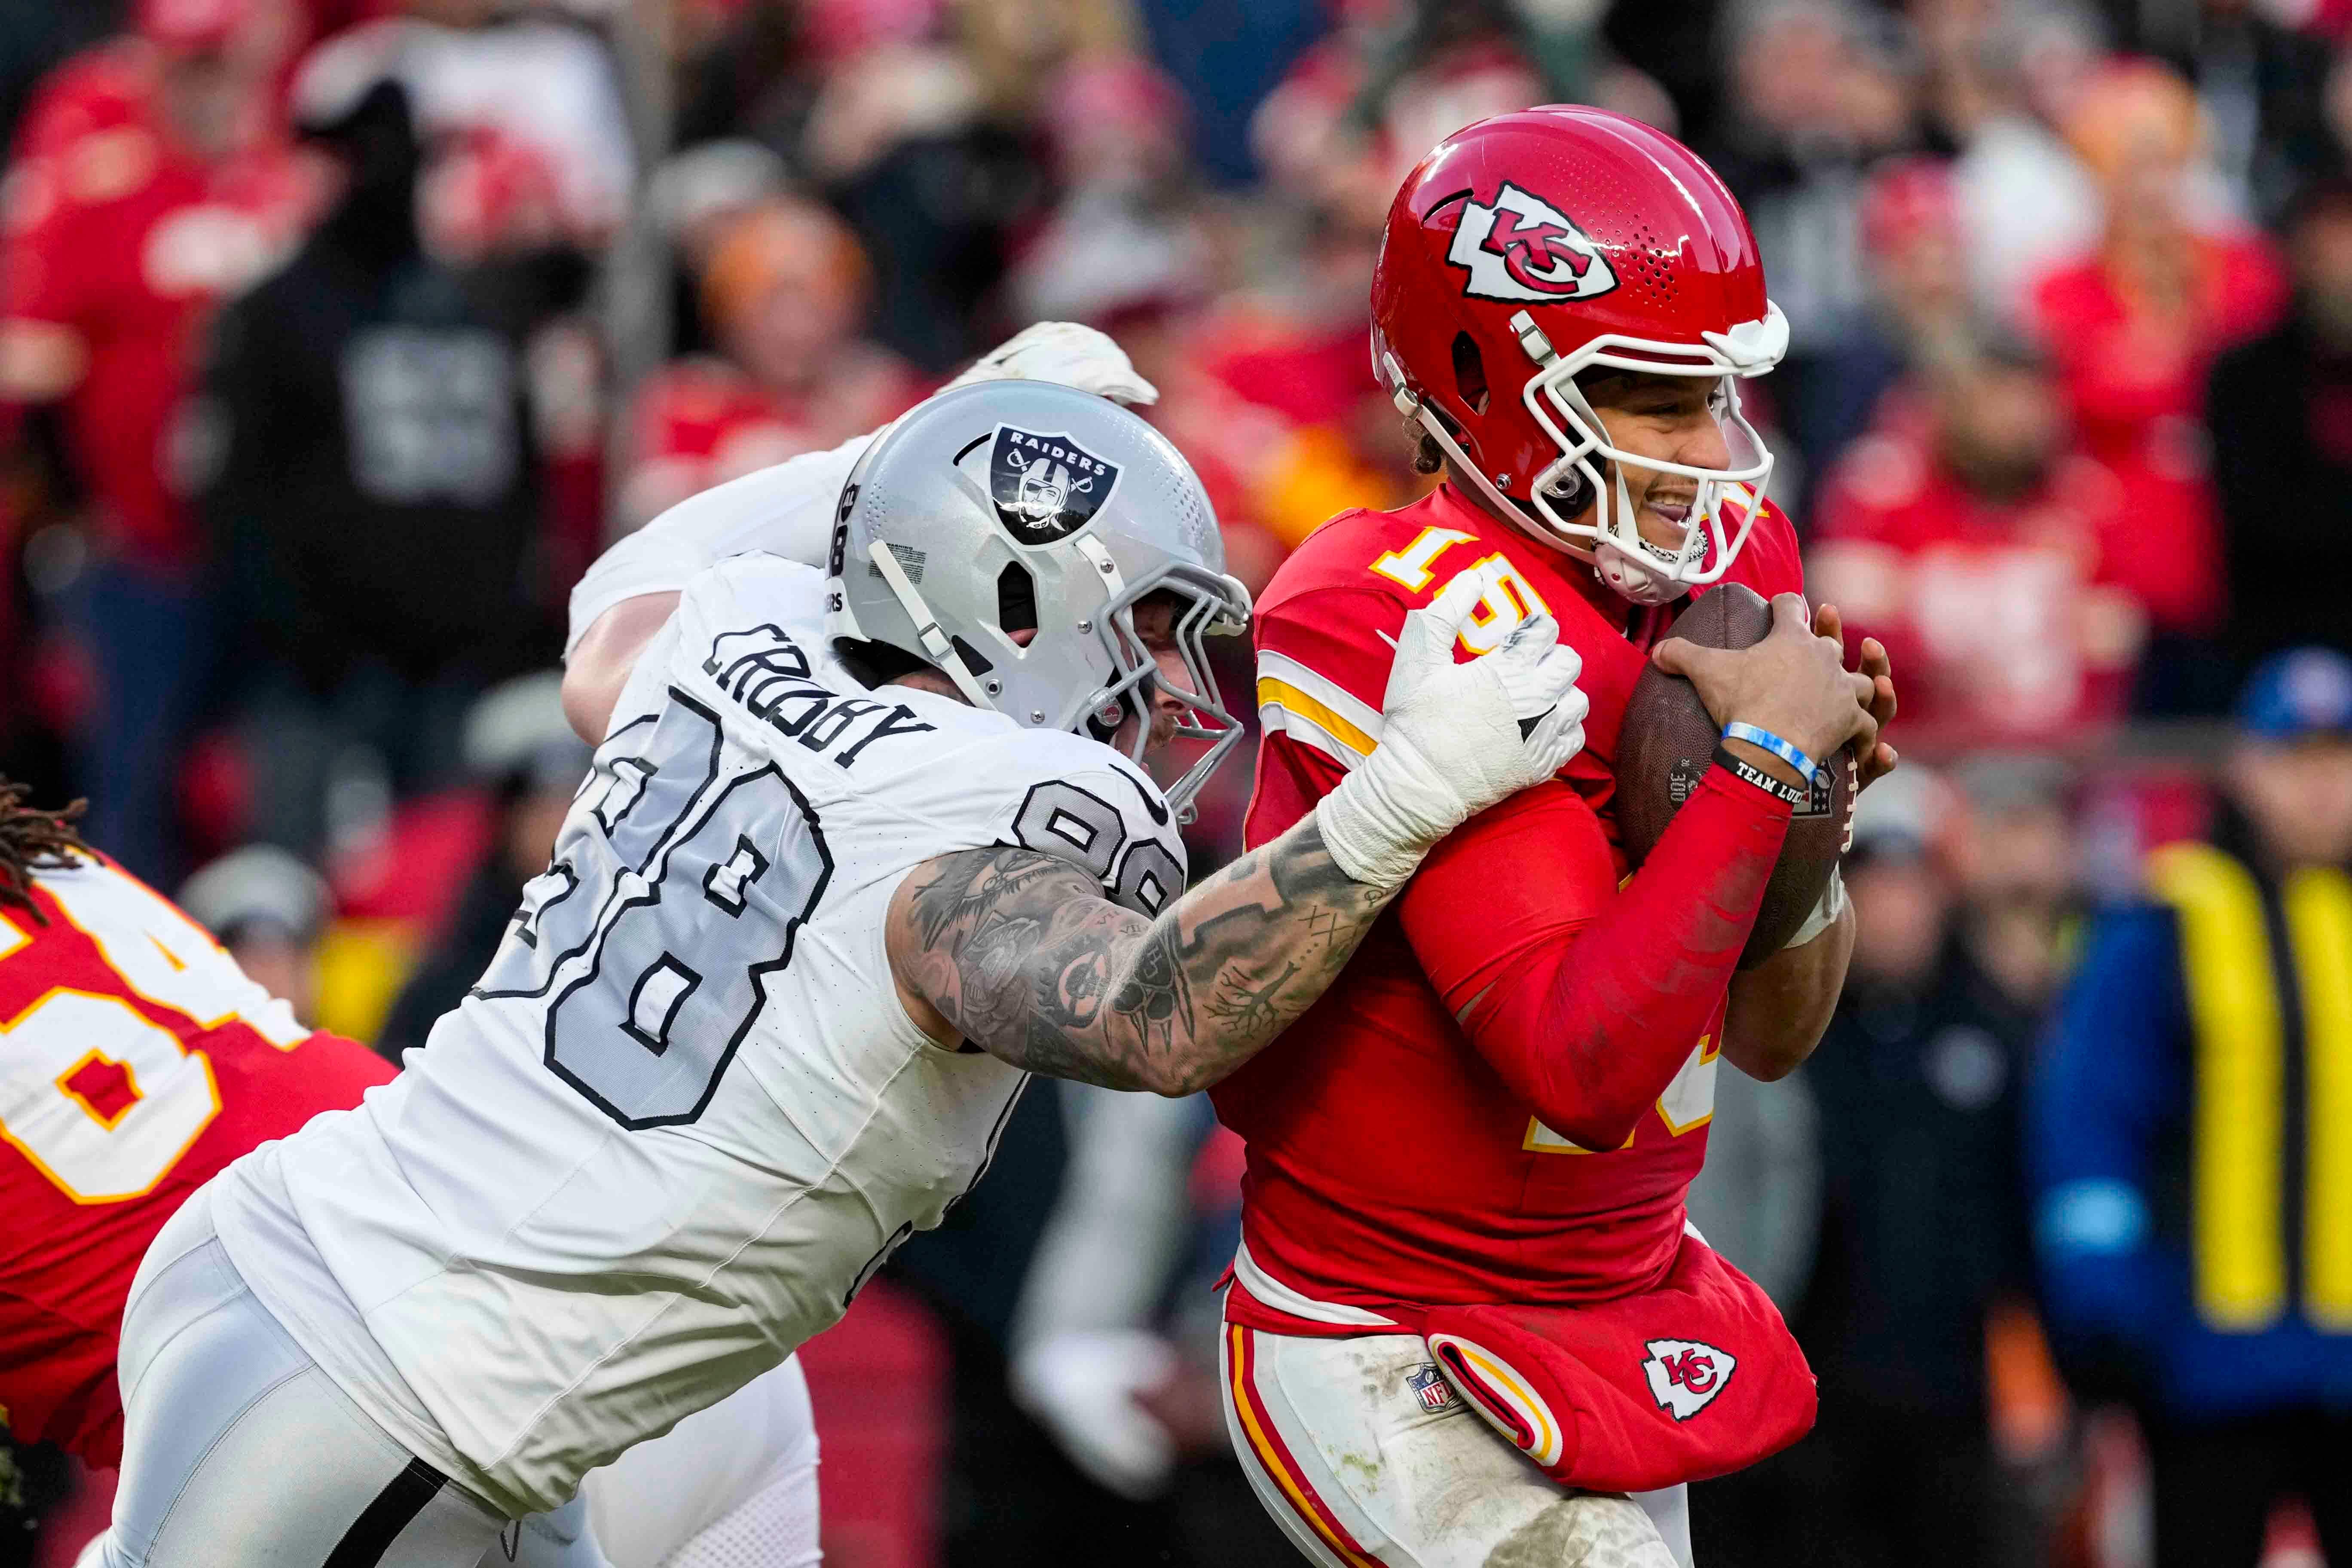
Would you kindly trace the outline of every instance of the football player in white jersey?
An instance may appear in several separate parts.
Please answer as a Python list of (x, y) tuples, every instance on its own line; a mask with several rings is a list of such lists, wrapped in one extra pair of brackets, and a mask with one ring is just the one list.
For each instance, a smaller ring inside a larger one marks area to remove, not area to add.
[[(740, 477), (682, 501), (613, 544), (592, 565), (570, 595), (563, 696), (566, 713), (584, 742), (601, 741), (620, 691), (644, 647), (667, 621), (686, 584), (697, 574), (730, 556), (757, 550), (815, 566), (825, 563), (836, 500), (851, 471), (879, 430)], [(1079, 388), (1131, 407), (1153, 405), (1160, 395), (1109, 336), (1079, 323), (1046, 321), (1028, 327), (983, 355), (941, 390), (996, 380), (1038, 380)]]
[[(841, 493), (829, 571), (747, 555), (699, 576), (635, 665), (555, 853), (480, 983), (396, 1081), (229, 1166), (157, 1237), (125, 1312), (126, 1459), (103, 1560), (113, 1568), (266, 1563), (455, 1568), (476, 1562), (509, 1521), (564, 1501), (587, 1470), (721, 1398), (837, 1319), (873, 1268), (977, 1181), (1029, 1072), (1174, 1095), (1202, 1089), (1248, 1058), (1319, 994), (1433, 844), (1476, 811), (1555, 773), (1582, 743), (1576, 662), (1546, 618), (1524, 620), (1486, 658), (1456, 665), (1455, 639), (1493, 584), (1473, 573), (1404, 625), (1379, 746), (1307, 821), (1188, 892), (1177, 824), (1192, 795), (1242, 735), (1208, 678), (1202, 638), (1247, 622), (1200, 483), (1165, 439), (1107, 400), (1043, 383), (998, 382), (933, 398), (871, 445)], [(1136, 759), (1182, 734), (1209, 743), (1165, 795)], [(1043, 457), (1060, 473), (1049, 508), (1021, 480)]]

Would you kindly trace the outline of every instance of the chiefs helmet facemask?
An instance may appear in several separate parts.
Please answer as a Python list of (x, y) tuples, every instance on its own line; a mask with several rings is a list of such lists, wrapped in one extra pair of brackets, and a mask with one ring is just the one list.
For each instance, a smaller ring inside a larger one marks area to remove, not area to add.
[[(1551, 106), (1481, 121), (1441, 142), (1405, 181), (1390, 213), (1373, 288), (1372, 362), (1401, 411), (1433, 438), (1464, 480), (1533, 537), (1591, 563), (1612, 589), (1635, 604), (1663, 604), (1721, 577), (1742, 548), (1759, 513), (1774, 458), (1739, 408), (1735, 382), (1772, 369), (1788, 346), (1787, 321), (1765, 296), (1761, 265), (1745, 216), (1710, 168), (1681, 144), (1637, 121), (1580, 106)], [(1716, 412), (1732, 458), (1728, 468), (1702, 469), (1618, 447), (1575, 379), (1591, 368), (1714, 378)], [(1693, 478), (1698, 490), (1677, 549), (1645, 541), (1624, 475), (1629, 468)]]

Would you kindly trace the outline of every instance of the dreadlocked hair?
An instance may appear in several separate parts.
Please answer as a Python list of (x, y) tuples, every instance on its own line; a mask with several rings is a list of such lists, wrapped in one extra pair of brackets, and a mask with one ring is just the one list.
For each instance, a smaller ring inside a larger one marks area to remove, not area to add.
[(88, 849), (73, 824), (87, 811), (87, 800), (78, 800), (55, 812), (37, 810), (24, 804), (26, 786), (0, 776), (0, 906), (16, 905), (32, 914), (37, 921), (46, 926), (47, 919), (31, 897), (32, 874), (39, 868), (70, 864), (76, 855)]
[(1433, 475), (1443, 471), (1446, 461), (1443, 449), (1434, 438), (1425, 431), (1409, 427), (1409, 434), (1418, 436), (1412, 464), (1416, 473), (1423, 475)]

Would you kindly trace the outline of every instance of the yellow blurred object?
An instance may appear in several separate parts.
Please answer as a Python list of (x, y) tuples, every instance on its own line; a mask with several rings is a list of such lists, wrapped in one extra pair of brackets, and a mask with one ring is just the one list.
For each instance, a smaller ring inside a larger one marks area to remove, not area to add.
[(2195, 1302), (2206, 1326), (2221, 1332), (2258, 1332), (2272, 1327), (2287, 1308), (2287, 1261), (2282, 1226), (2284, 1045), (2280, 996), (2260, 888), (2250, 870), (2208, 844), (2184, 842), (2163, 847), (2147, 858), (2150, 889), (2179, 913), (2183, 972), (2195, 1040), (2190, 1124), (2190, 1251)]
[(1388, 472), (1365, 465), (1343, 434), (1334, 426), (1301, 426), (1288, 432), (1259, 476), (1251, 499), (1253, 517), (1288, 548), (1296, 548), (1307, 536), (1337, 513), (1353, 508), (1388, 510), (1412, 499)]
[(331, 924), (320, 944), (315, 961), (317, 1026), (362, 1042), (372, 1043), (381, 1029), (400, 990), (420, 957), (418, 934), (409, 921), (380, 919), (341, 919)]
[(2305, 1310), (2324, 1332), (2352, 1331), (2352, 978), (2342, 955), (2352, 952), (2352, 879), (2330, 868), (2304, 869), (2290, 878), (2284, 892), (2284, 910), (2305, 1016), (2306, 1157), (2304, 1215)]

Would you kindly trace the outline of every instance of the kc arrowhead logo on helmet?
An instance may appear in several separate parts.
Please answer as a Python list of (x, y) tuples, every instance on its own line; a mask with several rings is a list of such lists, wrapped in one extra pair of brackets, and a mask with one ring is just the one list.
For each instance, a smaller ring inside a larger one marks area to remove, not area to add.
[(1036, 434), (1002, 424), (996, 427), (990, 468), (992, 497), (1000, 521), (1019, 542), (1034, 545), (1050, 543), (1076, 532), (1104, 506), (1118, 483), (1120, 468), (1093, 455), (1064, 434)]
[(1470, 192), (1462, 192), (1463, 212), (1444, 259), (1468, 274), (1464, 292), (1473, 297), (1508, 301), (1544, 303), (1594, 297), (1618, 288), (1617, 275), (1594, 242), (1564, 214), (1538, 196), (1506, 182), (1491, 205), (1479, 203)]

